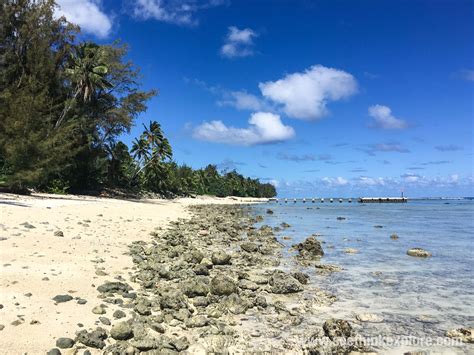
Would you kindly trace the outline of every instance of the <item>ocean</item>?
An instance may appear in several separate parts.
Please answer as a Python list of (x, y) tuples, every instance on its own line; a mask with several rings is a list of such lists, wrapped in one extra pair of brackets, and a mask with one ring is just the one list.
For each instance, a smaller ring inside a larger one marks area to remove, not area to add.
[[(312, 202), (285, 203), (281, 201), (252, 206), (253, 213), (265, 216), (263, 223), (275, 227), (286, 221), (292, 227), (275, 232), (278, 240), (286, 246), (284, 256), (291, 259), (294, 253), (289, 247), (316, 233), (325, 253), (319, 262), (323, 264), (337, 264), (345, 270), (326, 276), (316, 275), (314, 267), (304, 268), (318, 288), (331, 292), (338, 298), (333, 305), (321, 308), (321, 320), (332, 317), (353, 320), (356, 314), (365, 313), (375, 314), (383, 318), (382, 323), (360, 323), (359, 333), (364, 336), (388, 336), (443, 337), (449, 329), (474, 327), (474, 200), (411, 200), (407, 203), (379, 204)], [(419, 258), (407, 256), (407, 250), (414, 247), (420, 247), (432, 253), (432, 258)], [(348, 254), (343, 251), (348, 248), (357, 249), (357, 254)], [(394, 233), (400, 237), (395, 240), (389, 238)], [(267, 209), (271, 209), (274, 214), (266, 214)], [(292, 238), (287, 241), (284, 236)]]

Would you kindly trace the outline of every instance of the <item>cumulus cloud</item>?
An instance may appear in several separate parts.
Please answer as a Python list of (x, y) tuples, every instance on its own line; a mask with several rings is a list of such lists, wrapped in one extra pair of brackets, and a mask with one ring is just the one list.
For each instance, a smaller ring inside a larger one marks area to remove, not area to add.
[(311, 120), (320, 118), (328, 113), (327, 104), (332, 101), (337, 101), (354, 95), (357, 91), (357, 83), (354, 77), (350, 74), (341, 70), (325, 67), (321, 65), (314, 65), (303, 72), (288, 74), (283, 78), (276, 81), (271, 81), (260, 83), (259, 87), (263, 96), (268, 99), (278, 104), (282, 105), (284, 112), (290, 117), (298, 119)]
[(403, 129), (408, 127), (407, 122), (392, 115), (391, 109), (387, 106), (377, 104), (369, 107), (368, 110), (369, 115), (374, 119), (374, 126), (378, 128), (389, 130), (398, 130)]
[(134, 4), (133, 13), (135, 17), (146, 20), (149, 19), (153, 19), (164, 22), (174, 24), (188, 26), (195, 26), (200, 22), (196, 18), (196, 13), (202, 10), (222, 5), (227, 2), (224, 0), (209, 0), (205, 1), (197, 0), (190, 0), (186, 1), (178, 0), (136, 0)]
[(107, 15), (102, 9), (102, 0), (57, 0), (58, 7), (55, 12), (55, 16), (59, 17), (63, 16), (70, 22), (79, 25), (84, 32), (95, 35), (100, 38), (104, 38), (108, 36), (112, 29), (112, 21), (111, 16)]
[(274, 143), (289, 140), (295, 136), (295, 132), (292, 127), (284, 125), (281, 120), (279, 115), (267, 112), (258, 112), (251, 115), (248, 128), (239, 128), (225, 125), (221, 120), (205, 122), (194, 129), (193, 134), (194, 138), (206, 141), (228, 144), (249, 146), (261, 144)]
[(254, 53), (253, 46), (254, 48), (254, 38), (258, 37), (258, 34), (253, 30), (249, 28), (240, 29), (234, 26), (230, 26), (224, 43), (220, 50), (221, 55), (228, 58), (243, 57), (252, 56)]
[(441, 145), (435, 146), (435, 149), (442, 152), (447, 152), (458, 151), (463, 150), (463, 147), (457, 145), (451, 144), (447, 145)]

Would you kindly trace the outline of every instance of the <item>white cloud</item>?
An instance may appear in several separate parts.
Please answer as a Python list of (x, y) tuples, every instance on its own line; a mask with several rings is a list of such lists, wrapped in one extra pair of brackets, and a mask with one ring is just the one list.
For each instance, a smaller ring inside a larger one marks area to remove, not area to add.
[(199, 21), (195, 18), (195, 15), (198, 11), (209, 8), (222, 5), (227, 1), (223, 0), (210, 0), (206, 1), (192, 0), (185, 1), (179, 0), (136, 0), (133, 12), (136, 18), (140, 18), (145, 20), (150, 19), (154, 19), (160, 21), (179, 25), (192, 26), (197, 25)]
[(288, 74), (283, 79), (261, 83), (260, 82), (259, 87), (264, 97), (277, 103), (283, 105), (284, 112), (290, 117), (300, 119), (311, 120), (320, 118), (328, 113), (327, 104), (331, 101), (337, 101), (354, 95), (357, 91), (357, 83), (354, 77), (350, 74), (341, 70), (325, 67), (321, 65), (315, 65), (301, 73)]
[(348, 185), (349, 183), (350, 182), (346, 179), (342, 177), (323, 177), (321, 180), (324, 184), (330, 187), (335, 187)]
[(102, 2), (101, 0), (57, 0), (58, 7), (55, 12), (56, 17), (64, 16), (69, 22), (79, 25), (83, 31), (95, 35), (100, 38), (104, 38), (108, 36), (112, 29), (112, 20), (110, 16), (103, 12), (101, 8)]
[(374, 123), (375, 127), (383, 129), (391, 130), (402, 129), (407, 128), (407, 124), (406, 121), (397, 118), (392, 115), (391, 109), (387, 106), (377, 104), (369, 107), (368, 110), (369, 115), (374, 119)]
[(221, 55), (229, 58), (242, 57), (246, 57), (254, 54), (253, 48), (254, 44), (253, 39), (259, 35), (255, 31), (249, 28), (245, 28), (241, 30), (234, 26), (230, 26), (224, 43), (220, 50)]
[(240, 110), (246, 110), (259, 111), (266, 108), (267, 106), (261, 99), (256, 96), (245, 91), (232, 91), (230, 92), (223, 92), (223, 98), (216, 103), (220, 106), (229, 106), (234, 107)]
[(226, 126), (222, 121), (216, 121), (204, 122), (193, 130), (193, 137), (201, 140), (220, 143), (249, 146), (252, 145), (272, 143), (289, 140), (294, 137), (295, 133), (292, 127), (284, 125), (281, 121), (280, 116), (272, 113), (264, 112), (258, 112), (251, 115), (249, 121), (249, 127), (245, 128), (238, 128), (230, 126)]

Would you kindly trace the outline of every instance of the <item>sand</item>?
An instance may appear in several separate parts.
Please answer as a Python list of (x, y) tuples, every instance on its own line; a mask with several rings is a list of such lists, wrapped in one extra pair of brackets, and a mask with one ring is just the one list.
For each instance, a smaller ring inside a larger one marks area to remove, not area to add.
[[(55, 346), (56, 339), (60, 337), (74, 338), (79, 319), (85, 329), (95, 327), (99, 315), (92, 313), (92, 309), (100, 304), (96, 287), (107, 281), (113, 281), (119, 275), (133, 285), (127, 278), (134, 264), (127, 253), (129, 243), (140, 240), (150, 241), (150, 232), (157, 228), (165, 228), (170, 221), (189, 217), (186, 207), (193, 204), (207, 204), (211, 203), (226, 204), (257, 202), (262, 200), (253, 199), (200, 197), (196, 199), (186, 198), (174, 200), (142, 200), (136, 201), (76, 196), (67, 196), (36, 194), (27, 197), (10, 194), (0, 194), (0, 327), (0, 354), (43, 354)], [(56, 303), (51, 299), (56, 296), (70, 294), (74, 299), (64, 303)], [(108, 304), (105, 317), (112, 319), (112, 313), (120, 307)], [(78, 304), (76, 298), (88, 300), (86, 304)], [(58, 231), (63, 231), (63, 238), (54, 234)]]

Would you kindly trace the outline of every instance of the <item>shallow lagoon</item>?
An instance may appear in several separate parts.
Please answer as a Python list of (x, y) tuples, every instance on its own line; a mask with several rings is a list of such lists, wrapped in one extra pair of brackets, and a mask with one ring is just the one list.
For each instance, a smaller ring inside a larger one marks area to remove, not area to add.
[[(474, 326), (474, 274), (472, 269), (474, 264), (474, 201), (464, 200), (412, 200), (405, 204), (377, 204), (343, 203), (275, 202), (253, 207), (254, 212), (265, 216), (264, 224), (276, 226), (284, 221), (290, 224), (290, 228), (277, 232), (278, 239), (288, 247), (318, 232), (325, 253), (320, 262), (326, 264), (336, 264), (343, 267), (344, 271), (326, 276), (316, 275), (312, 266), (306, 270), (319, 288), (329, 291), (337, 296), (337, 301), (332, 306), (321, 308), (321, 319), (336, 317), (351, 320), (359, 313), (373, 313), (383, 317), (383, 323), (361, 323), (358, 331), (364, 336), (393, 336), (442, 337), (448, 329)], [(433, 253), (431, 258), (416, 258), (406, 255), (407, 250), (414, 247), (421, 247)], [(347, 248), (358, 249), (358, 254), (348, 254), (343, 251)], [(389, 238), (394, 232), (400, 237), (396, 241)], [(474, 351), (472, 344), (462, 351)], [(271, 215), (265, 213), (269, 207), (275, 212)], [(292, 240), (284, 240), (282, 236), (290, 236)], [(339, 221), (337, 217), (346, 217)]]

